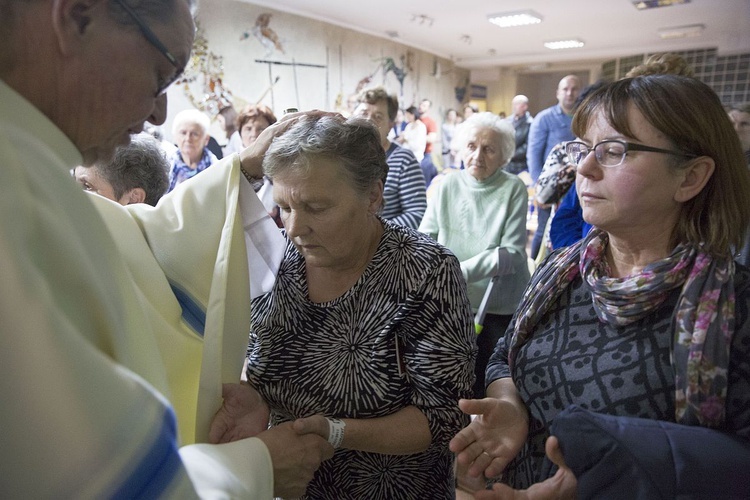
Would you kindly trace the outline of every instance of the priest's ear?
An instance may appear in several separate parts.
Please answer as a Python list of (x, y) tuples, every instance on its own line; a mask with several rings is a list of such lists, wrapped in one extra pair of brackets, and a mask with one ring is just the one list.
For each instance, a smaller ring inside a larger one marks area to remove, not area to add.
[(111, 21), (107, 9), (107, 0), (52, 0), (52, 27), (56, 37), (58, 46), (63, 55), (69, 56), (81, 50), (84, 42), (88, 42), (93, 36), (98, 36), (104, 43), (103, 36), (112, 29), (108, 26)]
[(122, 205), (126, 205), (138, 203), (144, 203), (146, 198), (146, 194), (143, 188), (137, 187), (139, 188), (134, 188), (128, 191), (121, 197), (120, 202)]

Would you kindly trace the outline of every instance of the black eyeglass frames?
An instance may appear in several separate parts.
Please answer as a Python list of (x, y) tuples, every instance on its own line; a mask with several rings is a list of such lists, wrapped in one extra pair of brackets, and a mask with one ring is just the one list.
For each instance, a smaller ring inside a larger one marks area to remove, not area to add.
[(594, 151), (596, 160), (601, 166), (608, 167), (613, 167), (618, 166), (623, 163), (628, 151), (636, 151), (653, 152), (678, 156), (695, 159), (696, 155), (677, 151), (658, 148), (614, 139), (602, 141), (592, 146), (579, 141), (571, 141), (565, 144), (565, 150), (571, 163), (577, 166), (588, 156), (591, 151)]
[(180, 77), (185, 68), (181, 68), (176, 58), (159, 39), (156, 35), (129, 5), (123, 0), (114, 0), (131, 18), (138, 27), (145, 39), (164, 55), (167, 59), (177, 70), (173, 76), (167, 80), (159, 82), (158, 88), (156, 96), (164, 94), (169, 86)]

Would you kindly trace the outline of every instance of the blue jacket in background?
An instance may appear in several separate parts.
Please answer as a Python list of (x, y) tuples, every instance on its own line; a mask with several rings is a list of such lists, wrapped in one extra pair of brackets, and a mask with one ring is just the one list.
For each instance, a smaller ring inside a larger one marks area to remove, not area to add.
[(558, 104), (541, 111), (534, 119), (529, 130), (528, 144), (526, 156), (528, 169), (533, 181), (536, 182), (542, 170), (545, 160), (552, 149), (558, 143), (575, 139), (571, 129), (572, 117), (566, 114)]
[(550, 240), (553, 250), (572, 245), (587, 235), (592, 227), (592, 225), (585, 222), (582, 217), (582, 211), (577, 194), (575, 183), (573, 184), (561, 201), (555, 213), (550, 226)]

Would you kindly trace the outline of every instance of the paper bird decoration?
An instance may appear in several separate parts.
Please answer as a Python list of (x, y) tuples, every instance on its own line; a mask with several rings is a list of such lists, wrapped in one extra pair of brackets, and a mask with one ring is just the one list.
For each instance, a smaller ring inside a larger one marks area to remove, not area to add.
[(269, 26), (271, 15), (270, 13), (261, 13), (256, 19), (255, 24), (248, 33), (246, 30), (241, 36), (241, 40), (248, 39), (251, 33), (266, 49), (266, 56), (268, 56), (275, 50), (277, 50), (283, 54), (285, 53), (283, 46), (276, 32)]

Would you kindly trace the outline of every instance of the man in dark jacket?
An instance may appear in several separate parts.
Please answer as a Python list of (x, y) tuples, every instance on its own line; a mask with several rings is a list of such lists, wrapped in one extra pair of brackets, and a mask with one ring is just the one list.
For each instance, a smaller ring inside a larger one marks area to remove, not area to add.
[(528, 171), (526, 157), (527, 145), (529, 130), (533, 119), (531, 115), (528, 111), (528, 98), (524, 95), (516, 95), (512, 101), (512, 106), (513, 114), (506, 119), (514, 126), (516, 135), (516, 147), (515, 152), (510, 162), (505, 168), (506, 171), (517, 175), (524, 171)]

